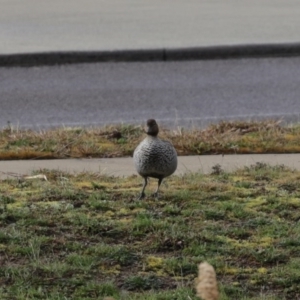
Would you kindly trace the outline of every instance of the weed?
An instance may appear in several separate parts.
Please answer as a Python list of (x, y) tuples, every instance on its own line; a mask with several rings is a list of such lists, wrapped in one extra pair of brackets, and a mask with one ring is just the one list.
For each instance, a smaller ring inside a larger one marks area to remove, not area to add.
[(159, 278), (155, 275), (151, 275), (147, 276), (132, 276), (126, 279), (123, 285), (124, 288), (130, 291), (140, 291), (152, 289), (156, 290), (160, 288), (162, 285), (160, 278)]

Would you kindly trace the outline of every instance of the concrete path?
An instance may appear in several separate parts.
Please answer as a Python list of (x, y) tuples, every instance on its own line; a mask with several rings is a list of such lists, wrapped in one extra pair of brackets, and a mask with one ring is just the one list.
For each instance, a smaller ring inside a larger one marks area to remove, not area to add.
[[(8, 174), (16, 176), (31, 175), (33, 171), (38, 171), (43, 168), (60, 170), (64, 172), (76, 173), (83, 172), (92, 172), (101, 173), (114, 176), (128, 176), (134, 174), (136, 174), (131, 156), (126, 158), (92, 159), (77, 159), (55, 160), (37, 160), (15, 161), (0, 161), (0, 179), (14, 178)], [(218, 164), (226, 171), (231, 171), (244, 166), (249, 166), (254, 164), (257, 162), (261, 162), (273, 165), (284, 165), (294, 169), (300, 170), (300, 154), (266, 154), (262, 155), (212, 155), (190, 156), (180, 156), (178, 168), (175, 174), (179, 175), (189, 172), (195, 172), (199, 171), (206, 174), (211, 173), (212, 167)]]
[(136, 50), (185, 48), (232, 45), (244, 45), (296, 43), (300, 43), (300, 2), (296, 0), (254, 0), (250, 1), (230, 0), (203, 1), (193, 0), (184, 1), (180, 0), (112, 0), (108, 1), (90, 0), (61, 1), (57, 0), (47, 1), (28, 0), (24, 2), (19, 0), (2, 0), (0, 14), (0, 55), (9, 54), (78, 51), (110, 51), (131, 49)]

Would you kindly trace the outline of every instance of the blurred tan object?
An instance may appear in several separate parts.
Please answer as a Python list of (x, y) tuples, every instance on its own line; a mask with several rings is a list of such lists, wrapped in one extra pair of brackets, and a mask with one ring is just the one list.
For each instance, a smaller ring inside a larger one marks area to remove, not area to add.
[(42, 174), (34, 175), (30, 176), (16, 173), (12, 172), (4, 172), (0, 171), (0, 173), (5, 175), (17, 178), (20, 181), (24, 180), (37, 179), (41, 179), (47, 181), (49, 180), (47, 178), (46, 175)]
[(30, 176), (25, 176), (22, 178), (26, 180), (31, 179), (42, 179), (46, 181), (48, 181), (46, 175), (40, 174), (36, 175)]
[(196, 285), (197, 296), (204, 300), (216, 300), (219, 298), (219, 294), (217, 285), (216, 274), (214, 269), (211, 265), (206, 262), (199, 264), (199, 271), (197, 280)]

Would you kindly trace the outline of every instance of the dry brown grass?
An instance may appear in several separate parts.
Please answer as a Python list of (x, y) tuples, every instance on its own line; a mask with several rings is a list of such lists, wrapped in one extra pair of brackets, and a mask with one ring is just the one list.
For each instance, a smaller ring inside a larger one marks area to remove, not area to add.
[[(51, 129), (44, 131), (20, 130), (10, 127), (0, 130), (0, 159), (6, 160), (13, 159), (40, 159), (63, 158), (102, 157), (112, 157), (131, 156), (136, 145), (145, 137), (142, 126), (122, 125), (99, 128), (65, 128)], [(259, 122), (222, 122), (216, 125), (212, 125), (204, 129), (190, 129), (178, 128), (174, 130), (160, 129), (160, 137), (172, 141), (179, 155), (216, 154), (245, 153), (300, 153), (300, 125), (286, 126), (281, 126), (280, 122), (271, 120)]]

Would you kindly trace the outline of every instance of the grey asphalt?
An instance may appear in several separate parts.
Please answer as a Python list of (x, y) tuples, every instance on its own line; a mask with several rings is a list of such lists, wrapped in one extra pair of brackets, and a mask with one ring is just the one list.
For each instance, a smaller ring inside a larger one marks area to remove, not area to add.
[[(227, 46), (250, 45), (234, 55), (252, 51), (251, 46), (274, 44), (278, 45), (291, 45), (279, 51), (299, 54), (300, 32), (300, 4), (298, 0), (258, 0), (248, 1), (230, 0), (204, 1), (192, 0), (185, 1), (179, 0), (116, 0), (104, 1), (92, 0), (82, 1), (78, 0), (69, 2), (54, 0), (48, 3), (34, 0), (29, 0), (25, 3), (18, 0), (2, 0), (0, 14), (0, 59), (4, 55), (19, 55), (17, 59), (11, 57), (10, 63), (15, 64), (23, 60), (30, 59), (30, 54), (61, 53), (48, 59), (57, 61), (65, 59), (63, 53), (75, 54), (73, 59), (81, 55), (89, 56), (91, 60), (94, 52), (108, 51), (106, 59), (111, 59), (109, 53), (121, 52), (128, 57), (138, 53), (126, 54), (124, 50), (131, 50), (146, 51), (145, 55), (149, 60), (153, 56), (169, 56), (172, 60), (172, 51), (177, 49), (175, 57), (183, 59), (189, 56), (190, 52), (186, 50), (182, 58), (182, 49), (216, 47), (201, 55), (219, 51), (219, 47)], [(263, 49), (262, 54), (267, 51), (268, 55), (272, 55), (273, 50), (269, 51)], [(36, 60), (45, 60), (44, 56), (36, 56)], [(146, 53), (152, 49), (161, 50), (157, 52)], [(296, 49), (291, 49), (296, 43)], [(257, 51), (262, 48), (256, 47)], [(26, 54), (25, 57), (19, 54)]]
[(102, 63), (36, 67), (32, 68), (8, 68), (0, 74), (1, 105), (0, 114), (0, 127), (6, 127), (8, 120), (15, 127), (41, 129), (58, 126), (101, 126), (114, 123), (141, 124), (151, 117), (157, 119), (160, 124), (176, 130), (178, 126), (189, 127), (199, 127), (222, 120), (247, 120), (269, 118), (282, 119), (286, 122), (300, 122), (300, 56), (291, 58), (280, 58), (192, 61), (185, 62), (119, 63)]
[[(128, 176), (136, 174), (131, 157), (124, 158), (90, 159), (40, 160), (14, 161), (0, 161), (0, 179), (15, 178), (25, 175), (31, 175), (33, 171), (40, 174), (44, 174), (41, 169), (52, 169), (73, 174), (77, 174), (83, 172), (90, 172), (114, 176)], [(300, 170), (300, 154), (265, 154), (261, 155), (212, 155), (190, 156), (179, 156), (178, 168), (174, 175), (180, 175), (191, 172), (199, 172), (207, 174), (212, 172), (212, 167), (219, 164), (224, 171), (233, 171), (239, 168), (256, 164), (257, 162), (264, 163), (271, 165), (284, 165), (292, 169)]]

